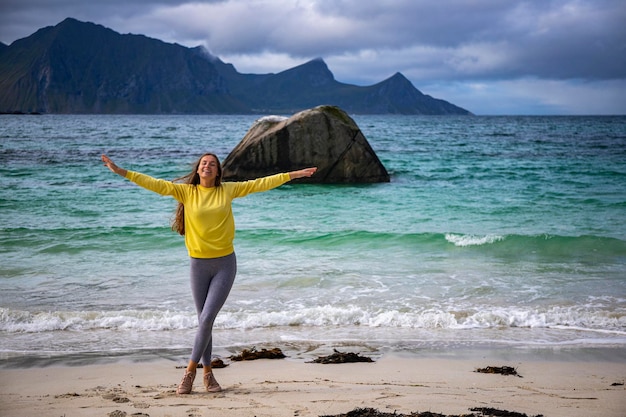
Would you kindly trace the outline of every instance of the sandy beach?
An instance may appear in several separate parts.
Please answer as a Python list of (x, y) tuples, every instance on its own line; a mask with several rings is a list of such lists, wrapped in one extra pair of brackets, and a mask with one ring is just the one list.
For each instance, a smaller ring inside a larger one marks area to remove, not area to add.
[[(426, 357), (386, 354), (371, 363), (319, 364), (290, 359), (229, 362), (227, 367), (215, 370), (215, 374), (223, 389), (220, 393), (211, 394), (204, 392), (201, 378), (196, 379), (193, 393), (189, 395), (176, 395), (175, 390), (183, 371), (178, 368), (183, 363), (162, 359), (152, 362), (119, 362), (105, 364), (0, 370), (0, 415), (10, 417), (55, 416), (190, 416), (293, 417), (337, 415), (359, 408), (374, 408), (381, 412), (405, 414), (427, 411), (449, 415), (468, 414), (470, 408), (492, 408), (548, 417), (587, 417), (592, 416), (623, 417), (626, 410), (626, 391), (623, 384), (626, 377), (626, 362), (608, 358), (571, 355), (558, 360), (527, 356), (507, 361), (476, 355), (452, 355), (448, 357)], [(477, 373), (476, 369), (489, 366), (513, 366), (520, 376)]]

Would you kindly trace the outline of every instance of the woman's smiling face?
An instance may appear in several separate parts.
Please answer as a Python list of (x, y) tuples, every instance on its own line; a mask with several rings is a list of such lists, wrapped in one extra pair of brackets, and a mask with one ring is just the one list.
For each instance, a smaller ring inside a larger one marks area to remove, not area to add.
[(219, 163), (216, 158), (212, 155), (207, 155), (202, 158), (198, 166), (197, 173), (201, 180), (201, 185), (211, 184), (212, 187), (219, 172)]

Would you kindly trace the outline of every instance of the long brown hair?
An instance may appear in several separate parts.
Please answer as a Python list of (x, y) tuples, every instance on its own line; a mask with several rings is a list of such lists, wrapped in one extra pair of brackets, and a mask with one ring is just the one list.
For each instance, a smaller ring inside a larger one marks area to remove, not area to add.
[[(218, 169), (215, 181), (215, 186), (217, 187), (221, 185), (222, 171), (222, 167), (219, 158), (213, 153), (204, 153), (196, 162), (192, 171), (188, 174), (173, 181), (176, 182), (180, 182), (197, 186), (200, 182), (200, 177), (197, 172), (202, 159), (207, 156), (213, 156), (217, 162), (217, 167)], [(179, 202), (176, 209), (174, 218), (171, 226), (172, 230), (184, 236), (185, 234), (184, 209), (184, 205)]]

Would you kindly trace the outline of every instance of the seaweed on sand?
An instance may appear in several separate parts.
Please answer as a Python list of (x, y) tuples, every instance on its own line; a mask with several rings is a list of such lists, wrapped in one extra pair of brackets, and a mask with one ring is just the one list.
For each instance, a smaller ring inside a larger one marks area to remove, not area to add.
[(479, 368), (474, 372), (483, 373), (495, 374), (508, 375), (513, 375), (522, 378), (522, 376), (518, 374), (515, 368), (507, 366), (498, 367), (492, 366), (488, 366), (484, 368)]
[[(346, 413), (332, 416), (328, 415), (319, 417), (530, 417), (523, 413), (513, 412), (505, 410), (501, 410), (490, 408), (472, 408), (470, 411), (481, 413), (480, 414), (470, 413), (471, 414), (453, 415), (446, 415), (437, 413), (425, 412), (413, 412), (409, 414), (385, 413), (372, 408), (355, 408), (355, 409)], [(543, 417), (543, 415), (537, 415), (536, 417)]]
[(310, 362), (313, 363), (331, 364), (340, 363), (366, 362), (374, 362), (371, 358), (359, 355), (360, 354), (349, 352), (341, 352), (334, 349), (334, 353), (330, 355), (326, 356), (319, 357)]
[(256, 350), (256, 346), (251, 349), (244, 349), (240, 354), (236, 355), (230, 356), (230, 359), (234, 361), (240, 361), (260, 359), (281, 359), (286, 357), (283, 353), (279, 348), (273, 348), (268, 350), (264, 348), (259, 351)]

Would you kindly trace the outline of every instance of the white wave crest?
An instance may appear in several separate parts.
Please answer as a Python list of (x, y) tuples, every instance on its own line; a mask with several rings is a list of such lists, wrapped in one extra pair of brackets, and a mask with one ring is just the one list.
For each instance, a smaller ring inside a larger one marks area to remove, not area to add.
[[(312, 307), (300, 306), (296, 308), (277, 311), (222, 311), (218, 316), (214, 326), (218, 329), (253, 329), (279, 327), (329, 327), (356, 326), (376, 328), (453, 329), (524, 328), (547, 328), (597, 331), (626, 335), (626, 312), (589, 309), (582, 306), (558, 307), (544, 309), (488, 306), (459, 310), (453, 307), (446, 309), (428, 309), (409, 311), (387, 310), (373, 310), (353, 305), (339, 306), (325, 305)], [(53, 331), (109, 330), (120, 331), (154, 331), (194, 329), (198, 323), (194, 312), (149, 311), (133, 310), (98, 312), (30, 312), (0, 308), (0, 332), (13, 333), (29, 333)]]
[(264, 312), (239, 311), (235, 312), (222, 312), (215, 323), (216, 327), (224, 329), (246, 329), (288, 326), (313, 326), (318, 327), (357, 326), (383, 328), (449, 329), (496, 328), (584, 328), (594, 331), (606, 331), (626, 334), (626, 312), (615, 312), (592, 310), (579, 306), (549, 308), (544, 310), (531, 308), (487, 306), (460, 311), (453, 308), (447, 309), (425, 309), (421, 311), (411, 311), (385, 310), (373, 311), (352, 305), (343, 307), (328, 305), (284, 311)]
[(195, 315), (180, 312), (128, 310), (118, 311), (106, 311), (100, 312), (96, 311), (74, 312), (63, 311), (31, 312), (0, 308), (0, 331), (12, 333), (30, 333), (50, 331), (72, 331), (101, 329), (122, 330), (167, 330), (193, 328), (196, 324)]
[(499, 235), (487, 235), (483, 236), (471, 235), (465, 235), (451, 234), (449, 233), (445, 235), (445, 240), (459, 247), (472, 246), (478, 246), (486, 244), (491, 244), (500, 241), (504, 240), (504, 237)]

